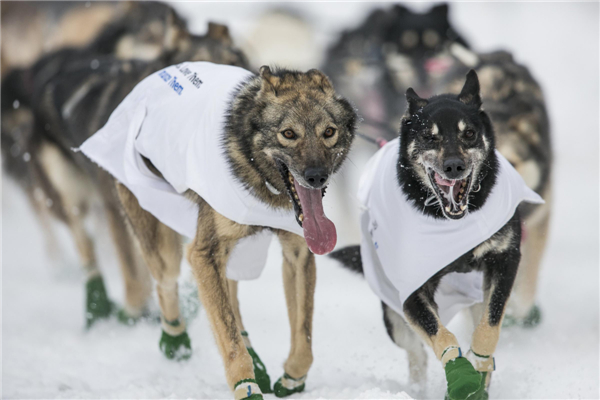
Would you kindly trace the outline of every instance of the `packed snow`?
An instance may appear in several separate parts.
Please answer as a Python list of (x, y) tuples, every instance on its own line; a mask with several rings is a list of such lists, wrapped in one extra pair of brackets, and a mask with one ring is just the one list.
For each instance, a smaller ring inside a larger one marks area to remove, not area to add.
[[(490, 392), (491, 398), (525, 399), (599, 398), (599, 276), (598, 75), (598, 3), (459, 3), (452, 6), (452, 18), (478, 50), (491, 50), (500, 46), (513, 50), (518, 60), (527, 64), (544, 87), (551, 119), (556, 158), (554, 178), (555, 211), (538, 296), (544, 314), (542, 324), (534, 329), (513, 328), (503, 330), (495, 356), (497, 367)], [(222, 363), (204, 311), (190, 322), (188, 331), (192, 340), (193, 356), (188, 362), (169, 362), (159, 351), (160, 326), (150, 321), (126, 328), (113, 319), (99, 324), (89, 331), (84, 330), (84, 275), (77, 264), (74, 247), (64, 227), (56, 226), (61, 258), (49, 257), (38, 225), (24, 197), (13, 182), (3, 179), (2, 202), (2, 398), (231, 398)], [(306, 390), (293, 398), (372, 398), (401, 399), (416, 395), (408, 383), (407, 354), (390, 342), (382, 322), (380, 303), (362, 278), (348, 272), (326, 257), (318, 257), (313, 340), (315, 361), (308, 375)], [(267, 367), (273, 382), (281, 375), (289, 347), (289, 329), (282, 284), (280, 246), (272, 244), (268, 264), (260, 279), (239, 284), (242, 313), (253, 345)], [(179, 3), (175, 6), (190, 20), (192, 29), (202, 32), (208, 19), (228, 23), (238, 43), (253, 27), (251, 23), (269, 4), (213, 3), (209, 4)], [(317, 48), (322, 49), (335, 32), (360, 20), (373, 3), (298, 3), (290, 5), (304, 14), (315, 27)], [(123, 290), (116, 259), (105, 224), (97, 223), (99, 259), (112, 299), (122, 304)], [(356, 242), (356, 229), (337, 204), (338, 199), (348, 199), (356, 207), (354, 193), (341, 193), (333, 187), (326, 198), (325, 211), (338, 226), (341, 245)], [(429, 349), (427, 397), (441, 399), (445, 393), (444, 372)], [(448, 325), (467, 349), (472, 328), (468, 317), (460, 315)], [(355, 181), (365, 160), (359, 157), (352, 159), (346, 173)], [(183, 266), (181, 282), (190, 281), (189, 266)]]

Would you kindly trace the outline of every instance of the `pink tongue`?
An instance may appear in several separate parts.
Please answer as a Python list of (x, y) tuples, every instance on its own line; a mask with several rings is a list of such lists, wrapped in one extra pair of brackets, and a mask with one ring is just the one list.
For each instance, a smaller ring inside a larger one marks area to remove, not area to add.
[(337, 240), (337, 235), (335, 226), (324, 214), (322, 202), (322, 193), (321, 189), (308, 189), (303, 187), (294, 181), (295, 189), (298, 194), (304, 217), (302, 224), (304, 232), (305, 239), (309, 248), (314, 254), (321, 255), (331, 252), (335, 247)]
[(456, 180), (447, 180), (443, 178), (436, 172), (435, 175), (435, 180), (438, 185), (445, 186), (454, 186), (456, 182)]

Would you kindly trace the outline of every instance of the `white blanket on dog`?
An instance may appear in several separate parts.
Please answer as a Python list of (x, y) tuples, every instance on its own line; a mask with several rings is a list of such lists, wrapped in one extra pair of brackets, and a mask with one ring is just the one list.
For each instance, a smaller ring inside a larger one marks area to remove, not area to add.
[[(241, 68), (204, 62), (188, 62), (168, 67), (149, 76), (139, 83), (115, 110), (105, 126), (83, 143), (80, 150), (93, 161), (109, 172), (135, 195), (141, 206), (163, 223), (182, 235), (193, 238), (196, 233), (198, 206), (183, 195), (190, 188), (220, 214), (240, 224), (271, 227), (303, 235), (303, 231), (297, 222), (293, 211), (275, 210), (259, 200), (234, 177), (227, 162), (223, 142), (225, 115), (236, 87), (251, 76), (251, 72)], [(272, 233), (264, 233), (240, 240), (231, 254), (227, 274), (231, 279), (253, 279), (263, 270)], [(161, 173), (164, 179), (153, 174), (141, 159), (147, 157)]]
[[(471, 212), (459, 220), (435, 219), (420, 212), (406, 198), (398, 184), (396, 167), (398, 162), (399, 139), (395, 139), (378, 151), (369, 162), (360, 181), (358, 197), (364, 207), (361, 219), (361, 255), (365, 277), (372, 289), (384, 302), (398, 313), (403, 316), (403, 304), (409, 296), (435, 274), (462, 255), (488, 239), (508, 222), (521, 202), (543, 203), (541, 197), (527, 187), (520, 175), (500, 153), (496, 151), (500, 166), (497, 181), (483, 207), (477, 211)], [(440, 318), (445, 325), (458, 311), (475, 303), (483, 301), (482, 272), (449, 273), (442, 280), (435, 296)]]

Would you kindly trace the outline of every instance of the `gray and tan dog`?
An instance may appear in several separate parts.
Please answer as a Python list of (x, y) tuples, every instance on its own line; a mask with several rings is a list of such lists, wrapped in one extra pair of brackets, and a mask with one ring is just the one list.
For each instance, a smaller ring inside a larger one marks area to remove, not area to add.
[[(185, 196), (199, 206), (197, 232), (187, 251), (187, 256), (197, 280), (201, 300), (206, 310), (225, 364), (227, 380), (237, 398), (262, 398), (254, 374), (259, 371), (264, 374), (244, 332), (237, 297), (237, 284), (227, 280), (225, 273), (228, 258), (238, 240), (268, 229), (277, 235), (283, 247), (284, 263), (284, 282), (292, 335), (292, 344), (284, 375), (275, 385), (275, 394), (285, 396), (303, 390), (306, 376), (313, 359), (311, 348), (313, 302), (316, 274), (314, 253), (322, 254), (331, 250), (335, 244), (335, 226), (323, 215), (321, 200), (330, 176), (340, 168), (352, 143), (357, 116), (349, 103), (336, 94), (328, 78), (321, 71), (311, 70), (305, 73), (285, 70), (272, 71), (264, 66), (258, 76), (253, 76), (241, 86), (231, 101), (223, 134), (227, 164), (238, 182), (268, 209), (289, 213), (293, 225), (303, 227), (305, 238), (286, 230), (240, 224), (220, 214), (197, 193), (189, 189)], [(103, 195), (103, 200), (107, 208), (125, 211), (129, 225), (139, 243), (146, 263), (156, 281), (163, 323), (162, 350), (171, 358), (189, 357), (190, 342), (179, 308), (177, 279), (183, 254), (182, 236), (140, 206), (139, 201), (127, 187), (113, 179), (80, 153), (70, 155)], [(42, 101), (38, 116), (50, 128), (42, 133), (65, 150), (79, 146), (101, 126), (127, 93), (156, 67), (132, 62), (124, 69), (122, 62), (112, 61), (92, 72), (87, 68), (73, 68), (68, 73), (54, 78), (40, 95)], [(101, 92), (98, 96), (87, 95), (79, 100), (67, 118), (63, 112), (65, 101), (85, 85), (93, 86), (87, 93)], [(163, 176), (150, 159), (145, 159), (147, 166), (158, 178)], [(268, 384), (263, 391), (271, 390)]]

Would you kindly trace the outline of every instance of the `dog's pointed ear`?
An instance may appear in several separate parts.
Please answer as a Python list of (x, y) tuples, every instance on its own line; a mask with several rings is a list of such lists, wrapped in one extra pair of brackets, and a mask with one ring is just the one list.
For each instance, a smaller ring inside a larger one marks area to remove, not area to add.
[(407, 14), (411, 14), (411, 10), (406, 7), (400, 4), (397, 4), (393, 6), (392, 11), (399, 17), (403, 16)]
[(260, 67), (259, 74), (261, 78), (261, 87), (260, 91), (265, 94), (270, 93), (277, 95), (277, 89), (280, 83), (281, 78), (276, 76), (271, 73), (270, 67), (265, 65), (265, 66)]
[(446, 19), (448, 15), (448, 10), (449, 8), (447, 3), (442, 3), (431, 8), (429, 12), (431, 14), (437, 15)]
[(317, 69), (312, 69), (306, 72), (308, 77), (310, 77), (313, 82), (325, 93), (331, 93), (335, 91), (332, 84), (328, 77), (321, 71)]
[(478, 109), (482, 106), (482, 101), (480, 93), (480, 86), (477, 74), (472, 68), (467, 74), (465, 83), (458, 97), (460, 101), (467, 105), (471, 105), (477, 107)]
[(230, 35), (228, 26), (226, 25), (216, 23), (208, 21), (208, 27), (207, 36), (210, 38), (220, 42), (225, 45), (232, 45), (233, 43), (232, 39)]
[(420, 109), (424, 107), (428, 104), (428, 100), (419, 97), (416, 93), (412, 88), (408, 88), (406, 92), (406, 97), (408, 104), (408, 111), (410, 115), (414, 114)]

